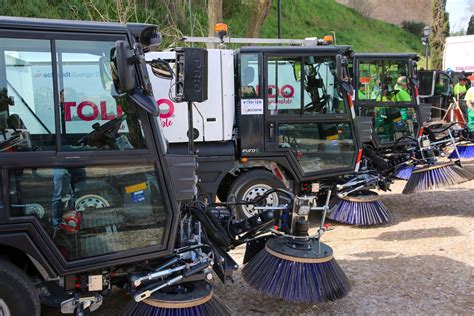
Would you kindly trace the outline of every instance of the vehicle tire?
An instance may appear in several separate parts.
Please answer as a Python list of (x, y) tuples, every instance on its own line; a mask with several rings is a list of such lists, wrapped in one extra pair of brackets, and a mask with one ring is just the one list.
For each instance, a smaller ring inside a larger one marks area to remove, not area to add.
[(95, 186), (87, 187), (83, 184), (79, 184), (76, 194), (75, 209), (79, 211), (83, 211), (87, 209), (93, 209), (104, 208), (114, 206), (121, 205), (122, 203), (120, 196), (114, 188), (110, 186), (106, 185), (99, 187)]
[(41, 311), (40, 301), (38, 293), (29, 277), (15, 265), (4, 259), (0, 259), (0, 315), (4, 316), (27, 315), (32, 315), (39, 316)]
[[(254, 170), (248, 171), (242, 174), (232, 183), (227, 196), (228, 201), (236, 200), (237, 201), (251, 201), (268, 190), (274, 188), (287, 189), (281, 180), (279, 179), (269, 171), (258, 169), (260, 170)], [(253, 206), (237, 206), (235, 209), (235, 214), (238, 219), (245, 219), (257, 214), (256, 210), (253, 209)], [(286, 198), (286, 196), (277, 193), (273, 193), (268, 196), (265, 203), (261, 205), (275, 206), (282, 202), (280, 201)]]

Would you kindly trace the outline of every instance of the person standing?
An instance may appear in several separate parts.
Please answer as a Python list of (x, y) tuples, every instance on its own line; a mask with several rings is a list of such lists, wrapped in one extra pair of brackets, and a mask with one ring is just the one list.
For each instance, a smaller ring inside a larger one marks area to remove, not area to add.
[(467, 89), (467, 84), (468, 80), (466, 77), (462, 77), (458, 80), (460, 81), (455, 85), (453, 89), (454, 97), (458, 100), (466, 93)]
[(474, 86), (471, 86), (467, 91), (464, 99), (466, 102), (468, 117), (468, 128), (470, 132), (470, 137), (473, 138), (474, 136)]

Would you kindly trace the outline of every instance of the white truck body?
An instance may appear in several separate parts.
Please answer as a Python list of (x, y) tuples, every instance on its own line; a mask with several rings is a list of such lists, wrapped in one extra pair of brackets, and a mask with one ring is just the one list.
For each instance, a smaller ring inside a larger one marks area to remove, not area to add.
[[(231, 140), (235, 115), (234, 74), (233, 50), (228, 50), (208, 49), (208, 100), (201, 103), (194, 103), (193, 110), (194, 128), (198, 130), (199, 135), (195, 142), (214, 141), (222, 141)], [(171, 143), (182, 143), (188, 141), (188, 109), (186, 103), (176, 103), (172, 101), (170, 97), (174, 95), (173, 81), (157, 77), (149, 70), (150, 77), (153, 88), (153, 92), (161, 111), (159, 120), (164, 134), (167, 140)], [(158, 58), (168, 61), (174, 61), (176, 56), (175, 52), (151, 52), (146, 54), (146, 60), (149, 61)], [(174, 63), (172, 62), (170, 66), (174, 67)]]
[(474, 35), (468, 35), (464, 36), (460, 36), (450, 37), (446, 38), (443, 59), (443, 70), (447, 71), (462, 72), (462, 71), (469, 72), (474, 72)]

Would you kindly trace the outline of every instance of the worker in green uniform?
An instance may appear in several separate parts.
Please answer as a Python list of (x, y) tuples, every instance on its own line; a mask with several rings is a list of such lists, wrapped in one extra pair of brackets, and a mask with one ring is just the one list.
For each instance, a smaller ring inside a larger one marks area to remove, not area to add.
[[(395, 85), (395, 89), (397, 92), (395, 95), (395, 101), (398, 102), (409, 102), (411, 101), (411, 97), (408, 91), (407, 79), (406, 76), (400, 76), (397, 80), (397, 84)], [(407, 109), (405, 108), (400, 108), (401, 119), (404, 121), (408, 120)]]
[(395, 101), (398, 102), (409, 102), (411, 101), (411, 97), (408, 91), (407, 79), (406, 76), (402, 76), (397, 79), (397, 83), (394, 88), (397, 92), (398, 91), (395, 95)]
[(466, 92), (467, 90), (467, 84), (468, 80), (466, 77), (462, 77), (458, 80), (460, 81), (455, 85), (453, 90), (454, 96), (458, 101)]
[(473, 86), (467, 90), (464, 100), (466, 101), (467, 110), (468, 114), (468, 127), (470, 131), (471, 135), (471, 137), (474, 136), (474, 86)]

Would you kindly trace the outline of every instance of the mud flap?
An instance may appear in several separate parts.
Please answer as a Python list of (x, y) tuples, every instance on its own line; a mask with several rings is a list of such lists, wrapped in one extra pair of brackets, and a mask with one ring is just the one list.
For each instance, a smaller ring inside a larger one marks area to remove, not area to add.
[(257, 254), (263, 249), (264, 249), (267, 241), (273, 237), (272, 235), (265, 235), (252, 240), (246, 243), (246, 248), (244, 257), (243, 262), (245, 264), (248, 262)]

